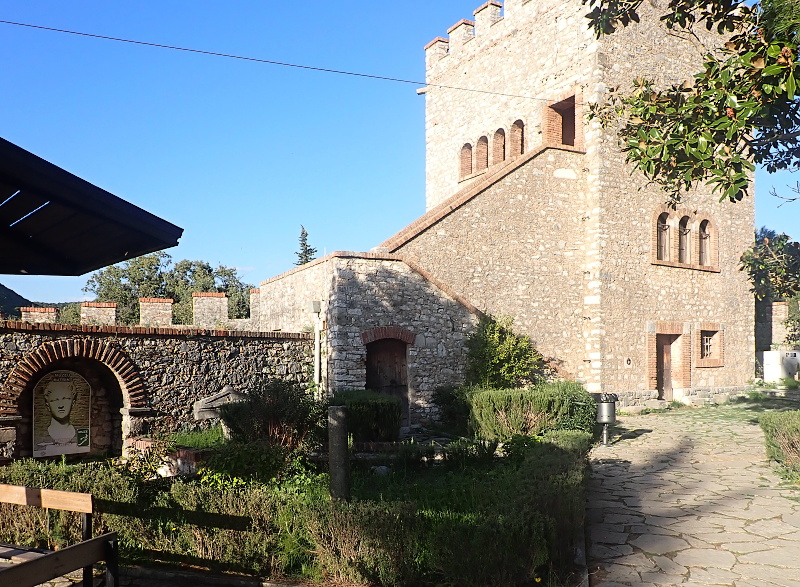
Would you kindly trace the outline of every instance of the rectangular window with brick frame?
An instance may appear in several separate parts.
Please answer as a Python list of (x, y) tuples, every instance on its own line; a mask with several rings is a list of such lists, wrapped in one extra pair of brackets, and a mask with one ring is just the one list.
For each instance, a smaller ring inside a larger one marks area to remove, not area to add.
[(716, 325), (707, 324), (702, 326), (697, 332), (696, 339), (696, 355), (695, 367), (720, 367), (724, 365), (723, 331)]

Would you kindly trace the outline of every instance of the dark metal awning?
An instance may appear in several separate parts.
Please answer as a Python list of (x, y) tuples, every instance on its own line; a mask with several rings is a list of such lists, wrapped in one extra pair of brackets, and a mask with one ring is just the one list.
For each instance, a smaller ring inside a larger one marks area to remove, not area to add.
[(183, 230), (5, 140), (0, 138), (0, 274), (79, 275), (134, 257), (177, 245)]

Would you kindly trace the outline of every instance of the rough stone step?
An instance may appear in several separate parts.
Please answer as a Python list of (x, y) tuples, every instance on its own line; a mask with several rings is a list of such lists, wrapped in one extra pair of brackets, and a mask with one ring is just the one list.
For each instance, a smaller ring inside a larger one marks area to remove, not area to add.
[(644, 406), (649, 409), (666, 409), (669, 403), (665, 400), (653, 399), (644, 401)]

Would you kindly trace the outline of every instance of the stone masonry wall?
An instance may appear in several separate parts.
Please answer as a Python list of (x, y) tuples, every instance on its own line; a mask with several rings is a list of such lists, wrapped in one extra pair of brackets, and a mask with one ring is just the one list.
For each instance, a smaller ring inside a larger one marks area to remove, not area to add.
[(773, 344), (780, 344), (784, 343), (788, 332), (785, 323), (788, 317), (789, 311), (789, 306), (788, 302), (773, 302), (764, 300), (762, 301), (756, 301), (756, 344), (755, 351), (770, 351)]
[(428, 422), (437, 418), (438, 412), (432, 401), (433, 390), (438, 387), (463, 383), (466, 361), (465, 341), (477, 323), (477, 311), (431, 281), (430, 276), (393, 256), (362, 254), (331, 259), (333, 279), (327, 306), (328, 378), (330, 389), (364, 388), (366, 381), (366, 366), (367, 350), (363, 334), (381, 328), (388, 327), (409, 331), (415, 337), (407, 349), (408, 380), (411, 422)]
[[(552, 103), (582, 92), (594, 65), (593, 53), (597, 45), (584, 17), (588, 10), (580, 0), (513, 0), (505, 4), (505, 15), (498, 19), (496, 3), (484, 4), (476, 16), (476, 27), (465, 21), (449, 31), (449, 39), (436, 39), (426, 47), (427, 82), (426, 97), (426, 209), (430, 209), (479, 177), (475, 175), (459, 182), (459, 154), (463, 144), (470, 143), (475, 148), (481, 136), (487, 137), (492, 154), (495, 131), (503, 129), (509, 145), (512, 124), (519, 119), (525, 124), (525, 151), (538, 148), (543, 142), (542, 115)], [(474, 88), (498, 94), (459, 91), (437, 85), (464, 88)]]
[[(718, 202), (719, 196), (704, 186), (686, 195), (674, 211), (664, 206), (667, 195), (655, 186), (648, 186), (643, 175), (630, 169), (618, 147), (613, 129), (602, 132), (595, 126), (588, 134), (587, 146), (592, 196), (598, 203), (588, 222), (596, 228), (592, 240), (597, 262), (589, 267), (588, 296), (595, 296), (595, 310), (587, 310), (593, 332), (585, 340), (591, 348), (591, 371), (587, 379), (599, 382), (605, 391), (647, 396), (645, 392), (654, 390), (656, 362), (655, 334), (660, 333), (659, 324), (679, 324), (681, 333), (673, 351), (673, 384), (677, 398), (693, 394), (691, 390), (742, 387), (753, 374), (753, 300), (746, 277), (738, 268), (740, 255), (751, 245), (754, 223), (752, 198), (736, 203)], [(719, 46), (719, 38), (701, 33), (700, 38), (707, 45), (670, 35), (658, 19), (661, 12), (644, 2), (641, 12), (641, 22), (602, 39), (597, 52), (592, 88), (629, 87), (635, 77), (648, 77), (659, 87), (682, 82), (698, 70), (706, 47)], [(672, 231), (672, 262), (677, 258), (677, 220), (689, 216), (691, 267), (674, 263), (655, 263), (656, 219), (660, 212), (669, 210), (674, 220)], [(711, 221), (712, 260), (711, 267), (698, 267), (698, 225), (703, 218)], [(719, 361), (701, 361), (700, 330), (719, 330)]]
[[(143, 397), (136, 401), (144, 406), (138, 421), (133, 423), (132, 433), (145, 433), (147, 428), (170, 429), (193, 422), (192, 405), (196, 400), (217, 392), (226, 384), (244, 392), (257, 386), (264, 378), (273, 377), (308, 383), (313, 361), (313, 337), (306, 334), (278, 333), (241, 333), (192, 329), (94, 326), (75, 326), (56, 324), (37, 325), (18, 322), (0, 322), (0, 416), (17, 427), (22, 457), (27, 449), (25, 443), (30, 436), (29, 395), (33, 385), (44, 373), (57, 368), (79, 369), (82, 363), (94, 373), (107, 374), (103, 388), (106, 394), (117, 394), (109, 402), (126, 408), (131, 407), (119, 382), (135, 378), (143, 384)], [(51, 343), (57, 344), (63, 358), (54, 360), (35, 358), (36, 372), (25, 376), (31, 380), (20, 398), (13, 391), (8, 378), (22, 360)], [(94, 348), (99, 344), (119, 352), (104, 354), (112, 364), (78, 353), (75, 349)]]
[[(578, 110), (586, 103), (602, 99), (607, 86), (628, 86), (635, 77), (649, 77), (659, 86), (682, 82), (698, 69), (703, 53), (720, 42), (710, 33), (682, 39), (666, 31), (652, 2), (641, 5), (642, 22), (597, 41), (588, 27), (587, 8), (580, 0), (511, 1), (501, 21), (494, 3), (477, 10), (476, 23), (462, 22), (450, 29), (450, 39), (437, 39), (426, 47), (427, 208), (437, 218), (436, 222), (417, 221), (382, 246), (417, 258), (421, 265), (482, 308), (512, 314), (545, 353), (562, 359), (570, 372), (591, 390), (628, 394), (633, 402), (652, 397), (656, 386), (656, 335), (675, 333), (672, 376), (677, 395), (743, 385), (753, 373), (753, 304), (745, 277), (737, 269), (738, 257), (752, 241), (753, 219), (752, 200), (733, 204), (717, 202), (718, 196), (703, 188), (687, 195), (676, 214), (674, 232), (681, 215), (690, 216), (693, 243), (698, 243), (699, 222), (710, 220), (713, 266), (654, 262), (656, 217), (668, 197), (627, 166), (613, 130), (585, 121)], [(492, 139), (495, 128), (507, 129), (516, 118), (525, 122), (526, 156), (533, 148), (535, 160), (511, 163), (506, 174), (492, 166), (459, 182), (459, 152), (466, 142), (475, 148), (482, 135)], [(543, 172), (536, 183), (530, 180), (542, 156), (536, 153), (538, 143), (553, 144), (547, 133), (558, 121), (550, 105), (575, 95), (576, 121), (575, 150), (586, 151), (581, 160), (554, 167), (571, 170), (565, 175)], [(715, 332), (713, 357), (701, 358), (701, 332)], [(438, 87), (433, 84), (486, 89), (511, 96), (481, 95)], [(581, 178), (577, 195), (563, 199), (565, 177)], [(569, 243), (569, 256), (552, 259), (553, 243)], [(536, 282), (536, 309), (532, 310), (525, 288)], [(481, 187), (485, 191), (462, 207), (463, 194)], [(527, 230), (532, 237), (523, 254), (514, 250)], [(563, 280), (553, 279), (547, 272), (562, 271)], [(533, 263), (528, 253), (537, 248), (540, 253)], [(463, 185), (468, 188), (445, 200)]]
[(540, 352), (554, 360), (576, 377), (586, 357), (583, 341), (584, 222), (590, 211), (586, 199), (585, 158), (583, 154), (562, 149), (546, 149), (532, 152), (510, 165), (507, 173), (501, 177), (492, 174), (490, 186), (475, 184), (424, 217), (380, 246), (416, 260), (419, 265), (481, 309), (495, 314), (513, 316), (515, 330), (528, 334)]
[(332, 275), (330, 260), (334, 253), (264, 281), (260, 283), (259, 329), (263, 331), (279, 330), (297, 332), (313, 330), (314, 324), (317, 318), (310, 305), (313, 302), (327, 299), (331, 285)]
[(434, 419), (437, 413), (432, 404), (432, 392), (436, 387), (463, 382), (465, 365), (465, 338), (477, 321), (475, 309), (425, 272), (395, 255), (345, 252), (337, 252), (261, 283), (261, 328), (312, 328), (318, 317), (309, 307), (312, 301), (320, 301), (320, 327), (323, 348), (321, 364), (323, 388), (330, 393), (340, 389), (365, 388), (367, 347), (361, 335), (379, 328), (399, 329), (413, 333), (413, 343), (408, 346), (408, 377), (412, 422)]

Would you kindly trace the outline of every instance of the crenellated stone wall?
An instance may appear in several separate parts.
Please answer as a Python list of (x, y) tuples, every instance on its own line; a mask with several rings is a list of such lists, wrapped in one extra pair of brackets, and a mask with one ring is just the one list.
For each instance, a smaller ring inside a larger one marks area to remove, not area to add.
[[(250, 317), (239, 319), (229, 318), (229, 301), (226, 294), (221, 292), (196, 292), (192, 293), (193, 323), (188, 325), (180, 324), (173, 324), (173, 308), (174, 300), (170, 298), (139, 298), (140, 317), (138, 326), (161, 328), (208, 328), (218, 330), (253, 331), (259, 329), (259, 317), (260, 305), (258, 288), (250, 289)], [(106, 302), (81, 302), (80, 307), (81, 325), (116, 325), (116, 303)], [(38, 323), (57, 323), (57, 308), (26, 307), (20, 308), (23, 322)]]
[[(519, 120), (524, 124), (524, 152), (541, 147), (546, 141), (545, 115), (550, 105), (588, 89), (595, 64), (593, 56), (597, 44), (584, 16), (588, 10), (580, 0), (537, 0), (506, 2), (503, 16), (499, 2), (487, 2), (474, 11), (475, 21), (461, 20), (448, 30), (448, 38), (438, 37), (425, 47), (426, 69), (426, 209), (429, 210), (481, 176), (486, 171), (477, 169), (465, 178), (460, 175), (459, 152), (466, 143), (475, 148), (481, 137), (486, 137), (492, 154), (496, 131), (504, 130), (508, 151), (512, 125)], [(579, 113), (575, 118), (579, 127), (585, 123)], [(451, 88), (477, 89), (481, 92), (460, 91)], [(490, 168), (494, 159), (490, 154)]]

